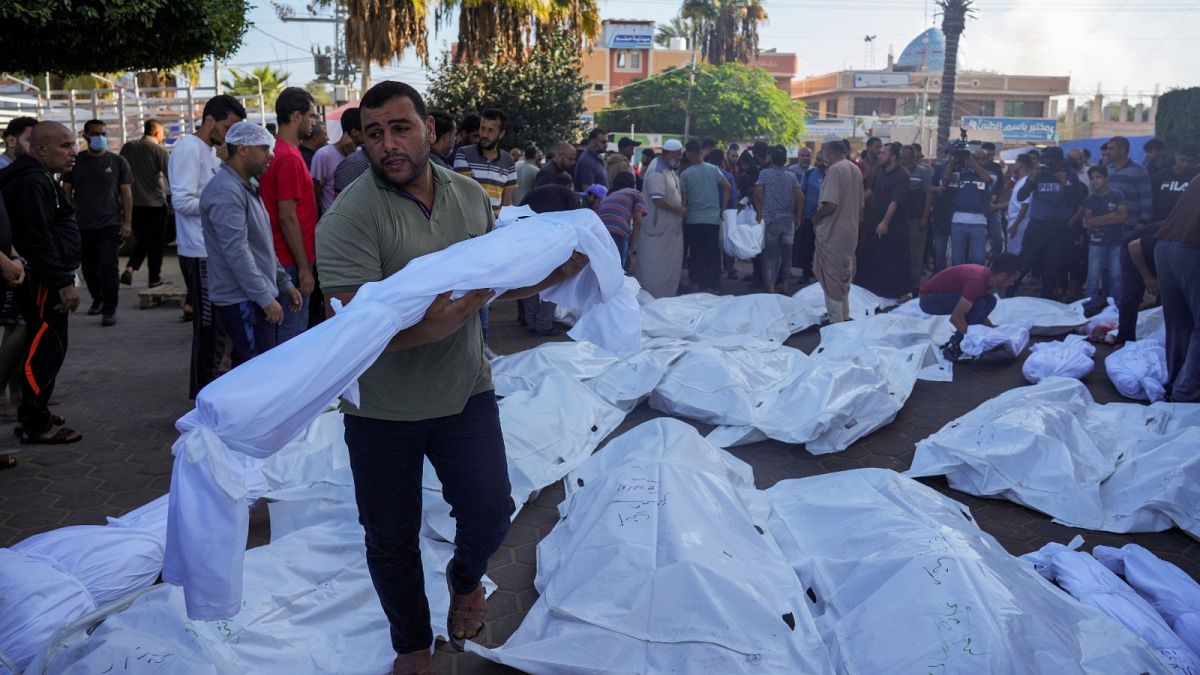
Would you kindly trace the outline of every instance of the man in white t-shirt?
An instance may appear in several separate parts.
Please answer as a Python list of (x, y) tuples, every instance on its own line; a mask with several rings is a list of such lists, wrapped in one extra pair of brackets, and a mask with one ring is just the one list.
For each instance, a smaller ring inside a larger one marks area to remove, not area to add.
[(176, 224), (176, 240), (180, 266), (187, 288), (187, 305), (191, 307), (193, 333), (189, 398), (194, 399), (198, 391), (214, 379), (221, 355), (216, 351), (217, 331), (214, 311), (207, 294), (207, 259), (201, 222), (200, 197), (204, 188), (221, 166), (217, 148), (223, 145), (226, 131), (235, 123), (245, 119), (246, 113), (241, 103), (231, 96), (219, 95), (209, 99), (204, 108), (201, 124), (193, 135), (186, 135), (174, 144), (168, 164), (168, 173)]
[(1019, 193), (1034, 168), (1034, 160), (1032, 154), (1023, 154), (1018, 157), (1015, 164), (1016, 172), (1016, 180), (1008, 204), (1006, 225), (1007, 251), (1016, 254), (1020, 254), (1024, 234), (1029, 222), (1028, 215), (1029, 207), (1032, 195), (1023, 200), (1019, 199)]

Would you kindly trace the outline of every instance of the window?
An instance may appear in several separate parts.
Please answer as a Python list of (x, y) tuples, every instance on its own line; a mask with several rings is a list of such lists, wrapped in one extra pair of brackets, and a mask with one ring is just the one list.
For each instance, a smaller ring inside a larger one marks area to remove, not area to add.
[(853, 105), (854, 115), (858, 116), (883, 115), (894, 115), (896, 111), (896, 102), (894, 98), (873, 98), (855, 97)]
[(598, 83), (594, 83), (593, 87), (594, 91), (603, 91), (604, 89), (604, 84), (602, 83), (596, 82)]
[(641, 57), (642, 55), (640, 50), (617, 50), (615, 69), (622, 71), (635, 71), (639, 72), (642, 70)]
[(957, 116), (983, 116), (988, 117), (995, 116), (995, 101), (989, 100), (975, 100), (965, 99), (956, 101), (955, 105)]
[(837, 116), (838, 112), (838, 103), (837, 99), (830, 98), (832, 99), (826, 99), (825, 104), (825, 118), (833, 118)]
[(1039, 118), (1044, 116), (1044, 102), (1040, 101), (1008, 101), (1004, 101), (1004, 117), (1037, 117)]
[[(917, 116), (921, 101), (921, 97), (914, 97), (903, 100), (901, 108), (901, 114), (905, 116)], [(927, 99), (924, 112), (924, 116), (937, 116), (937, 99)]]

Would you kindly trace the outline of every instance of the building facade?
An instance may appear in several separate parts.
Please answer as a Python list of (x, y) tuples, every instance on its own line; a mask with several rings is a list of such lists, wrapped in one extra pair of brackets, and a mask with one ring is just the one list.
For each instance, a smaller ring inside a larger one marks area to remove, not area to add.
[[(656, 47), (653, 42), (655, 22), (638, 20), (604, 20), (600, 42), (583, 55), (582, 73), (591, 83), (592, 87), (585, 98), (585, 108), (590, 115), (612, 103), (612, 94), (620, 88), (659, 73), (669, 68), (685, 66), (691, 62), (694, 53), (680, 40), (670, 48)], [(764, 69), (774, 77), (780, 89), (789, 92), (798, 69), (799, 59), (796, 54), (764, 51), (751, 63)]]

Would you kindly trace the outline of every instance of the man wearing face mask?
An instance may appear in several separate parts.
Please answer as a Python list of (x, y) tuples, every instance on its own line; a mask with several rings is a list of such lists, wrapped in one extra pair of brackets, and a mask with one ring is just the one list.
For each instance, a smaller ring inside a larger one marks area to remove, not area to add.
[(133, 176), (131, 167), (126, 159), (107, 150), (107, 128), (103, 121), (93, 119), (84, 124), (83, 135), (88, 144), (86, 152), (77, 156), (74, 168), (62, 176), (64, 192), (75, 204), (81, 239), (81, 268), (92, 302), (88, 312), (90, 316), (102, 315), (102, 327), (116, 325), (115, 313), (118, 301), (119, 281), (118, 251), (122, 240), (131, 236), (133, 204), (132, 188)]
[(177, 141), (170, 155), (168, 171), (176, 223), (176, 240), (180, 267), (187, 285), (187, 300), (192, 309), (193, 334), (189, 390), (189, 397), (194, 399), (198, 391), (214, 379), (220, 356), (217, 352), (217, 324), (213, 308), (208, 298), (207, 283), (207, 264), (199, 203), (203, 189), (219, 169), (220, 163), (215, 147), (223, 144), (226, 131), (235, 123), (246, 118), (246, 110), (234, 97), (219, 95), (209, 99), (203, 110), (201, 124), (193, 135), (186, 135)]

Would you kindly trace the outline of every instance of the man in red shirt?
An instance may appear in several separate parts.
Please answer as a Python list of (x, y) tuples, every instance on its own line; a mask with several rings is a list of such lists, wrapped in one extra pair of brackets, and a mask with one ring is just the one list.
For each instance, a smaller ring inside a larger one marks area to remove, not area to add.
[(987, 318), (996, 305), (997, 299), (991, 290), (1006, 288), (1020, 275), (1019, 257), (1010, 253), (1001, 253), (994, 256), (990, 268), (976, 264), (963, 264), (952, 266), (936, 274), (921, 286), (919, 305), (923, 312), (934, 315), (948, 315), (956, 332), (942, 348), (947, 359), (957, 361), (962, 354), (960, 345), (969, 325), (981, 324), (990, 327), (994, 325)]
[(277, 259), (291, 277), (293, 285), (301, 291), (304, 300), (299, 310), (293, 311), (284, 297), (279, 300), (284, 309), (284, 320), (278, 325), (276, 343), (280, 344), (304, 331), (308, 326), (309, 299), (315, 285), (313, 266), (315, 262), (315, 231), (318, 218), (317, 202), (311, 174), (298, 147), (301, 138), (308, 135), (312, 127), (313, 98), (305, 89), (289, 86), (279, 94), (275, 104), (278, 128), (272, 161), (260, 180), (260, 194), (270, 219)]

